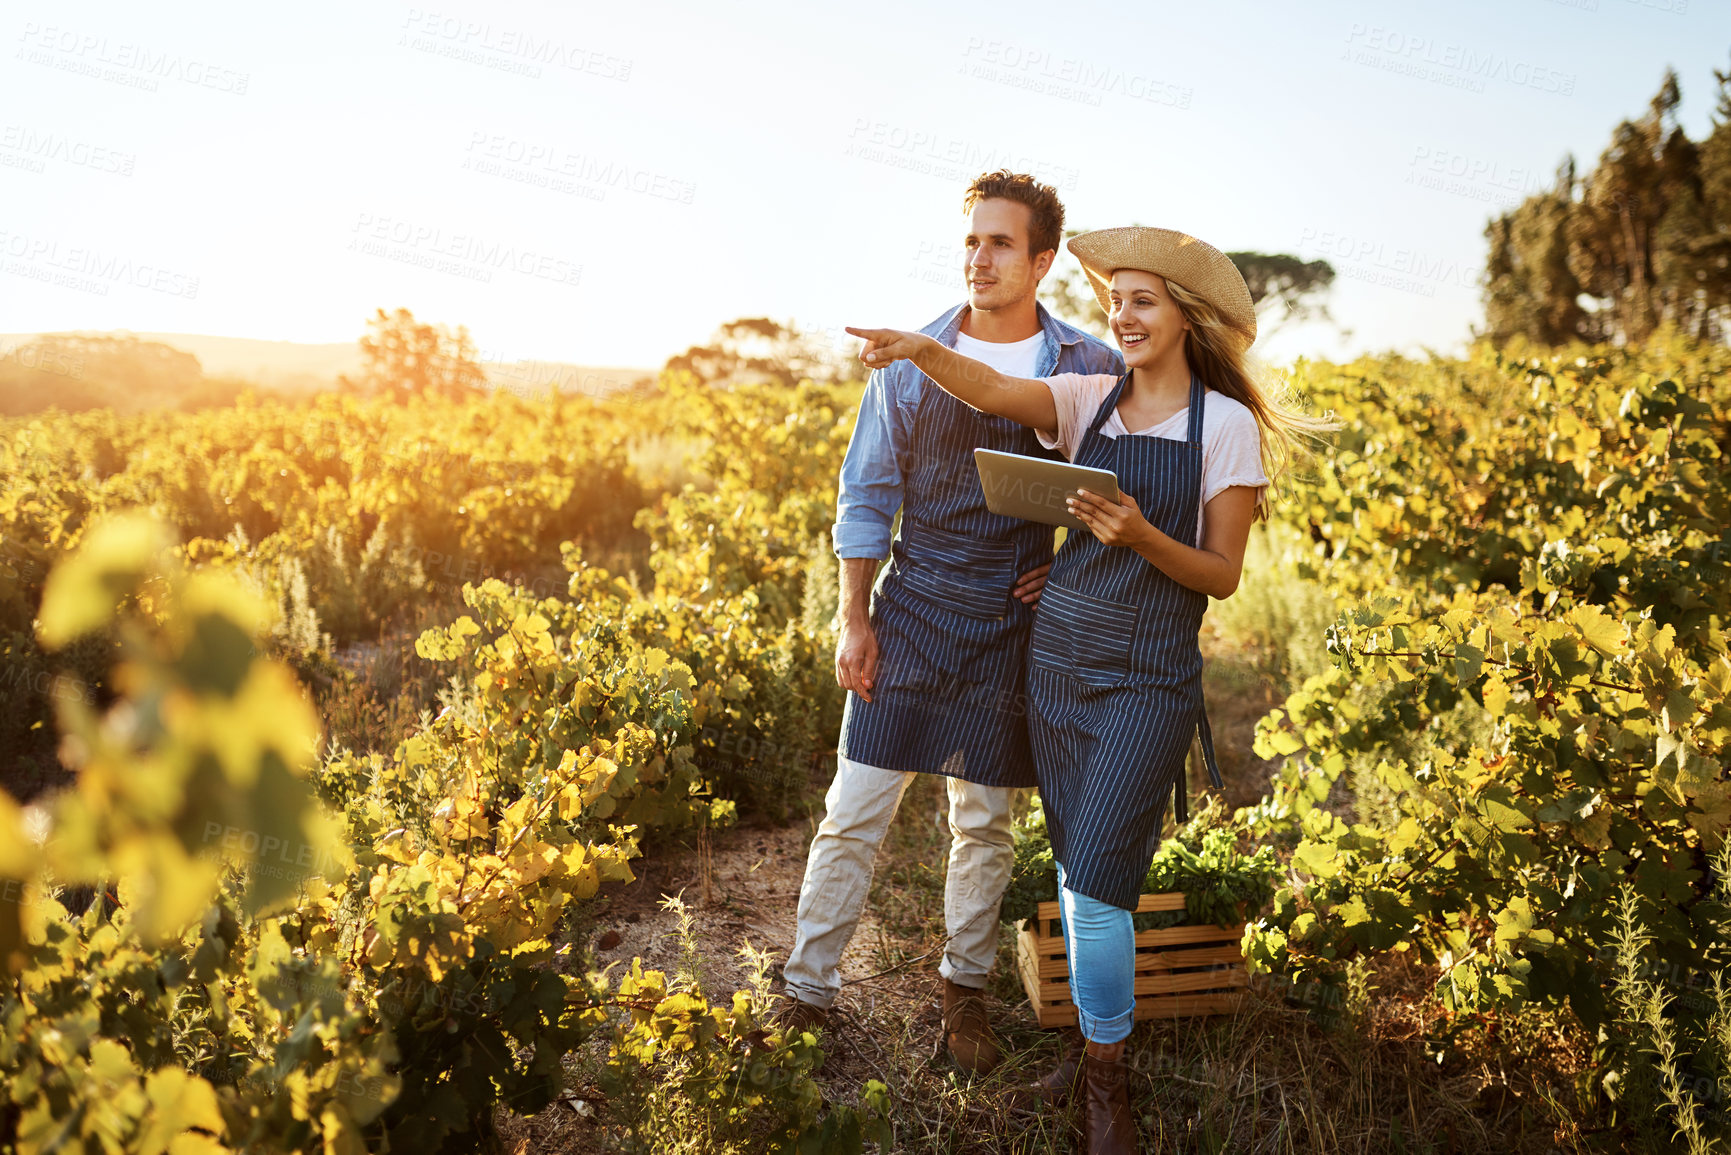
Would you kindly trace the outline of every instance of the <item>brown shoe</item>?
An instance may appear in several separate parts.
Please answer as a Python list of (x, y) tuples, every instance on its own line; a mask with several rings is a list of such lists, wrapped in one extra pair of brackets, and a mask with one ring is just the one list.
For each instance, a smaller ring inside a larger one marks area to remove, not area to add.
[(999, 1048), (993, 1038), (980, 990), (959, 985), (945, 978), (944, 983), (943, 1014), (942, 1020), (946, 1046), (951, 1057), (960, 1068), (977, 1073), (987, 1072), (998, 1063), (1000, 1056)]
[(782, 1032), (794, 1032), (809, 1031), (816, 1033), (828, 1026), (828, 1011), (824, 1008), (803, 1001), (791, 995), (783, 995), (779, 1003), (768, 1015), (769, 1023)]
[(1137, 1137), (1129, 1100), (1127, 1081), (1129, 1066), (1123, 1060), (1121, 1049), (1116, 1061), (1103, 1060), (1090, 1046), (1083, 1057), (1083, 1127), (1088, 1155), (1133, 1155), (1137, 1150)]
[(1015, 1087), (1012, 1092), (1012, 1101), (1016, 1106), (1031, 1110), (1046, 1106), (1057, 1107), (1067, 1103), (1074, 1092), (1084, 1053), (1084, 1041), (1079, 1032), (1072, 1031), (1070, 1041), (1065, 1053), (1054, 1068), (1038, 1079)]

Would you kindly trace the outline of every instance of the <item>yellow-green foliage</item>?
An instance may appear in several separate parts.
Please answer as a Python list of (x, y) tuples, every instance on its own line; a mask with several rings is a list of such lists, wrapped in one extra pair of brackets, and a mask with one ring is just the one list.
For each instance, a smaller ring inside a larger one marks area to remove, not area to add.
[[(555, 965), (560, 917), (609, 879), (627, 879), (645, 826), (728, 821), (735, 806), (710, 781), (772, 793), (831, 735), (839, 701), (800, 614), (811, 537), (836, 461), (805, 444), (830, 445), (846, 415), (762, 393), (732, 397), (745, 443), (779, 444), (782, 459), (750, 466), (740, 458), (716, 490), (731, 502), (772, 471), (790, 508), (767, 514), (787, 531), (765, 536), (740, 519), (694, 538), (668, 528), (656, 571), (670, 589), (651, 599), (589, 565), (568, 539), (564, 596), (541, 596), (492, 578), (462, 587), (469, 613), (418, 640), (422, 656), (452, 666), (460, 687), (447, 709), (387, 755), (337, 755), (314, 766), (317, 726), (304, 690), (259, 648), (282, 616), (236, 577), (245, 541), (180, 550), (160, 519), (101, 520), (91, 500), (44, 557), (66, 557), (47, 583), (37, 644), (51, 651), (84, 634), (115, 637), (124, 661), (107, 682), (118, 698), (100, 717), (75, 693), (56, 693), (69, 750), (83, 763), (76, 788), (57, 800), (45, 843), (26, 841), (18, 807), (0, 800), (0, 950), (15, 977), (0, 996), (0, 1081), (20, 1150), (468, 1150), (483, 1141), (501, 1104), (529, 1114), (559, 1092), (564, 1057), (598, 1029), (618, 1038), (621, 1058), (658, 1071), (669, 1056), (715, 1053), (702, 1097), (684, 1076), (665, 1079), (664, 1108), (703, 1119), (720, 1103), (728, 1125), (794, 1150), (858, 1150), (875, 1116), (822, 1105), (809, 1076), (810, 1041), (761, 1037), (762, 992), (722, 1021), (688, 991), (661, 991), (643, 974), (622, 990)], [(75, 918), (54, 895), (79, 880), (94, 884), (99, 897)], [(504, 519), (503, 548), (528, 547), (527, 512)], [(474, 421), (531, 424), (529, 415), (477, 407)], [(629, 1033), (647, 1022), (666, 1045), (646, 1051)], [(187, 573), (178, 557), (186, 552), (218, 563)], [(310, 506), (291, 486), (280, 496), (301, 517)], [(764, 1064), (789, 1074), (769, 1088), (757, 1086)], [(13, 505), (15, 518), (43, 514), (40, 501)], [(281, 541), (313, 530), (269, 528)], [(525, 505), (547, 500), (532, 484)]]
[[(1251, 936), (1253, 964), (1337, 977), (1338, 961), (1360, 950), (1411, 949), (1443, 968), (1439, 992), (1457, 1007), (1531, 1000), (1567, 1004), (1590, 1026), (1603, 1019), (1613, 899), (1625, 881), (1634, 887), (1652, 935), (1647, 959), (1680, 977), (1712, 967), (1731, 930), (1705, 867), (1731, 821), (1731, 665), (1725, 633), (1731, 606), (1731, 476), (1727, 469), (1731, 352), (1681, 346), (1512, 361), (1482, 347), (1469, 362), (1420, 366), (1397, 359), (1312, 368), (1303, 383), (1318, 405), (1346, 418), (1344, 433), (1286, 516), (1318, 545), (1308, 570), (1353, 601), (1327, 633), (1335, 668), (1313, 676), (1260, 726), (1258, 754), (1285, 759), (1260, 820), (1299, 839), (1292, 863), (1304, 881)], [(1378, 821), (1349, 823), (1317, 807), (1341, 772), (1356, 761), (1371, 763), (1394, 809)]]

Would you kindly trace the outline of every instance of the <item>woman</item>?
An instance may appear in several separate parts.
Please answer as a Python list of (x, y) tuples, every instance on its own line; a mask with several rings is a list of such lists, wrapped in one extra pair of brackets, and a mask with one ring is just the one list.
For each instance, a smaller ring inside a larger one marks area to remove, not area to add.
[[(1224, 253), (1173, 230), (1133, 227), (1084, 233), (1067, 243), (1091, 281), (1129, 370), (1123, 378), (1066, 374), (1044, 379), (1011, 378), (917, 333), (848, 328), (867, 342), (861, 358), (875, 368), (906, 357), (960, 401), (1031, 427), (1077, 464), (1109, 469), (1117, 476), (1121, 502), (1079, 489), (1067, 503), (1090, 533), (1070, 532), (1055, 559), (1038, 610), (1029, 657), (1030, 737), (1059, 877), (1073, 999), (1086, 1045), (1079, 1062), (1086, 1092), (1084, 1124), (1091, 1152), (1135, 1150), (1122, 1050), (1134, 1022), (1134, 908), (1163, 823), (1167, 796), (1175, 792), (1182, 816), (1185, 757), (1199, 727), (1212, 781), (1220, 786), (1201, 696), (1200, 622), (1209, 597), (1227, 598), (1238, 586), (1250, 523), (1266, 513), (1265, 494), (1284, 472), (1299, 434), (1330, 427), (1282, 408), (1266, 397), (1244, 362), (1256, 332), (1253, 304), (1243, 278)], [(1040, 1086), (1055, 1098), (1066, 1092), (1079, 1058), (1073, 1055)]]

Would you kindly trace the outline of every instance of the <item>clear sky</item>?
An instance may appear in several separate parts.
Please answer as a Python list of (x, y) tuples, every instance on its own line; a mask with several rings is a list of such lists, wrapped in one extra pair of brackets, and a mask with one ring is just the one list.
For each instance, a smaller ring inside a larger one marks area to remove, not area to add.
[(1331, 307), (1352, 338), (1324, 328), (1289, 330), (1258, 346), (1266, 357), (1459, 347), (1478, 315), (1486, 217), (1548, 181), (1567, 152), (1590, 168), (1618, 120), (1641, 114), (1669, 64), (1681, 75), (1683, 127), (1697, 140), (1709, 130), (1715, 70), (1731, 66), (1731, 0), (1339, 0), (1129, 4), (729, 3), (302, 3), (288, 7), (15, 1), (0, 22), (0, 331), (127, 328), (319, 342), (354, 340), (375, 306), (411, 308), (420, 319), (466, 325), (489, 358), (652, 366), (739, 315), (768, 315), (828, 330), (845, 323), (918, 327), (959, 299), (960, 190), (979, 170), (1009, 163), (1057, 183), (1074, 227), (1145, 223), (1185, 230), (1217, 246), (1329, 258), (1340, 272)]

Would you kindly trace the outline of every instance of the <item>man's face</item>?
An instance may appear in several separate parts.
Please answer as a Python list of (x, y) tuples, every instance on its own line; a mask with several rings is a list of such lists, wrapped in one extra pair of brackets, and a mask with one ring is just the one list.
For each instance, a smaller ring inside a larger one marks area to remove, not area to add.
[(967, 232), (964, 241), (964, 268), (970, 308), (981, 310), (1003, 309), (1033, 297), (1040, 279), (1049, 268), (1056, 253), (1050, 250), (1037, 255), (1029, 253), (1029, 230), (1033, 212), (1027, 205), (1001, 198), (988, 198), (977, 203), (967, 217)]

